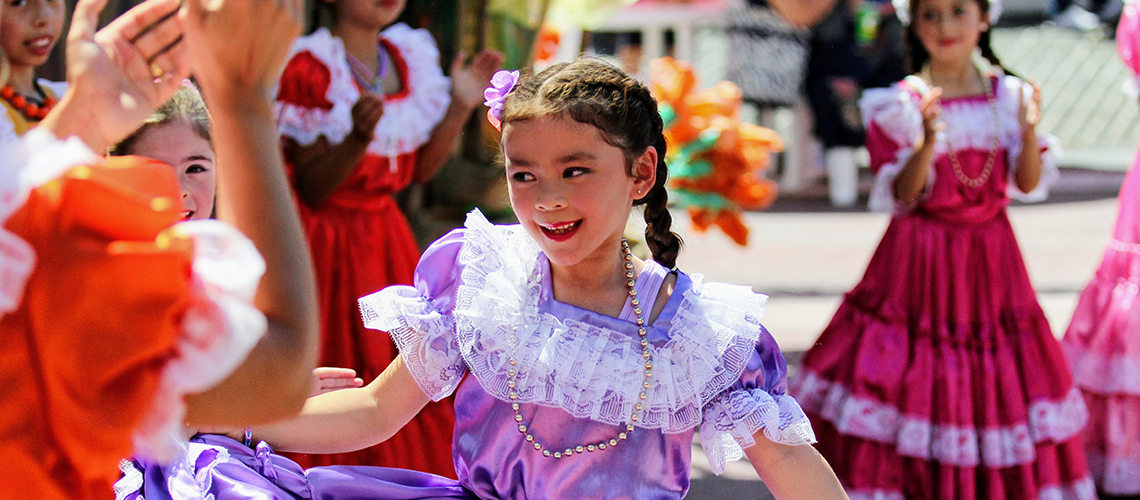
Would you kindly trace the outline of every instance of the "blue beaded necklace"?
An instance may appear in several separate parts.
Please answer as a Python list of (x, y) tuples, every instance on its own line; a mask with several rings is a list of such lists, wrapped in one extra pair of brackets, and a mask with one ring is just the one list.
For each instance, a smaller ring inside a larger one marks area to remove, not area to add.
[(387, 59), (384, 55), (385, 50), (382, 44), (377, 52), (377, 65), (378, 69), (375, 75), (372, 75), (370, 70), (359, 60), (354, 56), (346, 51), (348, 61), (353, 74), (354, 78), (361, 87), (368, 90), (375, 95), (383, 96), (383, 80), (387, 73)]

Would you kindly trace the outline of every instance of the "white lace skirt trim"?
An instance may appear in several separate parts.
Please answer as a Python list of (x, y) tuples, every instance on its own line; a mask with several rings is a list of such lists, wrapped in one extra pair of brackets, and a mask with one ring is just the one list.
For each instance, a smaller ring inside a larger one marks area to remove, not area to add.
[(1084, 390), (1102, 395), (1125, 395), (1140, 396), (1140, 358), (1123, 355), (1106, 355), (1083, 347), (1073, 342), (1062, 342), (1063, 347), (1071, 364), (1075, 382)]
[[(1048, 486), (1040, 489), (1036, 500), (1097, 500), (1096, 490), (1091, 478), (1087, 477), (1066, 485)], [(905, 500), (906, 498), (901, 491), (880, 489), (876, 490), (846, 490), (850, 500)]]
[(996, 468), (1032, 463), (1036, 458), (1036, 443), (1066, 441), (1082, 431), (1088, 419), (1088, 411), (1079, 390), (1073, 387), (1063, 400), (1036, 400), (1029, 404), (1026, 424), (981, 428), (933, 423), (928, 416), (901, 415), (896, 407), (865, 397), (852, 395), (844, 385), (827, 381), (813, 372), (805, 371), (797, 385), (796, 395), (805, 409), (836, 426), (840, 433), (874, 441), (896, 445), (900, 455), (938, 461), (942, 463), (971, 467), (980, 465)]
[(176, 354), (164, 367), (161, 382), (150, 411), (135, 436), (136, 453), (160, 461), (169, 461), (182, 451), (181, 443), (175, 437), (182, 425), (185, 410), (184, 397), (188, 394), (200, 393), (220, 383), (237, 368), (267, 330), (267, 319), (252, 303), (260, 279), (265, 270), (265, 263), (251, 241), (231, 226), (220, 221), (202, 220), (179, 223), (170, 229), (170, 236), (193, 239), (194, 245), (193, 275), (191, 284), (192, 298), (182, 317), (182, 334), (176, 346)]
[(894, 490), (884, 490), (880, 489), (876, 490), (865, 489), (861, 490), (854, 490), (848, 489), (846, 492), (850, 500), (905, 500), (905, 496), (900, 491)]
[(1121, 456), (1109, 457), (1101, 453), (1086, 450), (1090, 471), (1096, 477), (1100, 487), (1106, 494), (1123, 496), (1136, 495), (1140, 494), (1140, 456)]
[(726, 463), (741, 459), (744, 455), (743, 449), (756, 445), (754, 435), (762, 429), (767, 438), (776, 443), (792, 446), (810, 444), (816, 441), (810, 422), (794, 398), (787, 395), (773, 394), (758, 388), (728, 391), (718, 396), (705, 407), (700, 430), (700, 440), (714, 473), (718, 475), (722, 473)]

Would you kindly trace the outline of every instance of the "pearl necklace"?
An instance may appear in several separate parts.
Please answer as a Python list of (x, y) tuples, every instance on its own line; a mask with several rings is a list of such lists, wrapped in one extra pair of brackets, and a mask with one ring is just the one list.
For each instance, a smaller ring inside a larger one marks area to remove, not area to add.
[[(1000, 146), (1000, 116), (992, 80), (985, 76), (986, 72), (981, 67), (977, 67), (978, 74), (985, 92), (986, 98), (994, 117), (994, 129), (993, 144), (981, 173), (978, 177), (970, 177), (965, 174), (955, 151), (947, 138), (947, 152), (954, 174), (961, 183), (971, 188), (978, 188), (986, 184), (992, 173)], [(930, 68), (927, 64), (923, 69), (923, 77), (933, 87), (934, 83), (930, 72)]]
[[(634, 311), (637, 316), (638, 333), (645, 361), (645, 377), (639, 397), (640, 401), (635, 404), (633, 412), (630, 417), (630, 423), (626, 424), (625, 431), (619, 432), (616, 437), (596, 443), (580, 444), (561, 451), (553, 451), (539, 442), (533, 434), (528, 432), (528, 427), (525, 423), (516, 391), (517, 363), (513, 356), (508, 358), (509, 365), (508, 376), (509, 397), (515, 414), (514, 418), (518, 425), (518, 429), (528, 443), (532, 443), (533, 448), (545, 457), (557, 459), (587, 452), (594, 452), (617, 446), (619, 442), (628, 438), (628, 434), (635, 429), (635, 423), (639, 421), (639, 414), (643, 408), (642, 401), (646, 400), (652, 374), (652, 364), (649, 343), (646, 337), (646, 322), (634, 287), (635, 283), (631, 251), (628, 242), (623, 238), (621, 245), (624, 254), (626, 282)], [(512, 338), (512, 345), (517, 346), (519, 341), (516, 333)]]

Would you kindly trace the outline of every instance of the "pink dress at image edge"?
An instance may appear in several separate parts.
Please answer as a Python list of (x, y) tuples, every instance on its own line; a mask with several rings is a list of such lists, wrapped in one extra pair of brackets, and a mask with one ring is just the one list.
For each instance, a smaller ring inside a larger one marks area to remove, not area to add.
[(922, 134), (919, 85), (909, 79), (890, 88), (867, 91), (861, 103), (868, 130), (867, 145), (877, 177), (870, 204), (894, 215), (860, 283), (847, 294), (831, 322), (803, 360), (803, 369), (791, 387), (817, 432), (818, 447), (836, 471), (852, 500), (953, 499), (1095, 499), (1095, 488), (1087, 469), (1080, 433), (1087, 419), (1087, 410), (1033, 290), (1005, 209), (1012, 197), (1030, 201), (1041, 200), (1059, 175), (1055, 163), (1058, 148), (1051, 137), (1041, 136), (1043, 159), (1041, 186), (1027, 194), (1013, 187), (1012, 167), (1022, 148), (1018, 111), (1026, 83), (995, 69), (990, 74), (995, 96), (992, 102), (983, 95), (942, 100), (946, 130), (939, 133), (929, 184), (915, 206), (902, 206), (893, 198), (893, 183)]
[[(1140, 172), (1134, 164), (1126, 176), (1120, 192), (1117, 219), (1112, 237), (1105, 249), (1103, 259), (1094, 277), (1082, 293), (1062, 344), (1073, 368), (1075, 381), (1082, 391), (1089, 409), (1090, 420), (1084, 436), (1090, 469), (1099, 488), (1107, 493), (1117, 495), (1140, 495), (1140, 305), (1137, 301), (1140, 284), (1140, 222), (1137, 204), (1140, 200)], [(1117, 31), (1117, 45), (1120, 56), (1134, 73), (1140, 73), (1140, 5), (1130, 2), (1126, 6)]]

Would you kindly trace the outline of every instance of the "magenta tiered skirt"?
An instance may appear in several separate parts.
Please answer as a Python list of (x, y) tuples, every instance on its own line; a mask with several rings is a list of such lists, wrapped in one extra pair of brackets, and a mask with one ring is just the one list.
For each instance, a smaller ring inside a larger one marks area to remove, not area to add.
[(1005, 211), (998, 210), (979, 221), (951, 221), (920, 211), (896, 217), (889, 226), (860, 283), (847, 296), (814, 347), (805, 355), (803, 368), (792, 391), (811, 418), (819, 439), (818, 447), (837, 472), (853, 500), (938, 499), (968, 500), (1095, 499), (1094, 487), (1087, 470), (1081, 435), (1088, 416), (1084, 401), (1073, 383), (1067, 362), (1037, 302)]

